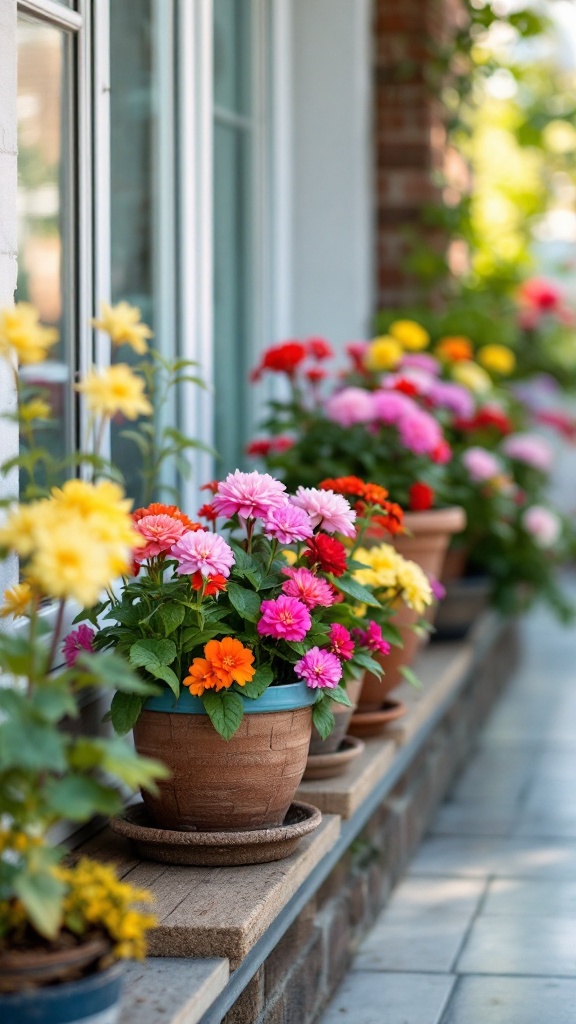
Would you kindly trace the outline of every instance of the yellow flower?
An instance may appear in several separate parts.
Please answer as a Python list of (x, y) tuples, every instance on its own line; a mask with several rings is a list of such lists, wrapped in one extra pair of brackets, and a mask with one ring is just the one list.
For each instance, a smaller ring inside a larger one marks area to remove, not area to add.
[(367, 368), (374, 371), (379, 371), (390, 370), (396, 367), (402, 358), (403, 350), (398, 340), (388, 335), (384, 335), (373, 340), (365, 356), (364, 361)]
[(508, 347), (498, 344), (491, 344), (482, 347), (477, 353), (477, 357), (479, 361), (487, 370), (504, 375), (512, 373), (516, 364), (516, 358), (514, 352)]
[(153, 337), (153, 333), (149, 327), (140, 321), (141, 315), (140, 309), (124, 301), (114, 306), (102, 303), (100, 320), (92, 319), (92, 325), (98, 329), (108, 333), (114, 345), (128, 344), (140, 355), (147, 353), (148, 347), (145, 340)]
[(43, 327), (39, 322), (38, 312), (29, 303), (19, 302), (11, 309), (0, 310), (0, 354), (9, 358), (13, 353), (20, 364), (32, 364), (41, 362), (46, 358), (47, 350), (57, 342), (59, 335), (55, 329)]
[(421, 325), (414, 321), (408, 320), (397, 320), (392, 323), (389, 328), (389, 334), (400, 342), (405, 349), (412, 351), (419, 351), (427, 348), (430, 342), (430, 335)]
[(102, 369), (93, 368), (82, 382), (75, 387), (77, 391), (86, 394), (88, 409), (98, 415), (111, 418), (118, 413), (133, 421), (141, 415), (151, 415), (153, 408), (144, 393), (145, 382), (132, 371), (127, 364), (119, 364)]
[(50, 405), (40, 398), (35, 398), (23, 404), (19, 407), (20, 418), (25, 422), (30, 422), (37, 419), (49, 419), (52, 411)]
[(81, 520), (70, 515), (63, 519), (60, 525), (52, 523), (51, 528), (39, 542), (27, 565), (27, 571), (32, 581), (45, 595), (59, 599), (73, 599), (83, 606), (92, 607), (99, 599), (103, 590), (117, 575), (129, 572), (131, 560), (127, 551), (124, 561), (115, 546), (107, 545), (86, 531)]
[(5, 521), (0, 528), (0, 547), (13, 551), (23, 558), (28, 557), (35, 546), (38, 529), (42, 527), (44, 520), (44, 511), (48, 504), (47, 499), (25, 505), (17, 506), (10, 510)]
[(465, 362), (457, 362), (451, 368), (452, 377), (458, 383), (467, 388), (474, 393), (481, 395), (488, 393), (492, 388), (492, 383), (490, 378), (486, 371), (476, 363), (471, 361)]
[(401, 597), (405, 603), (419, 614), (423, 614), (427, 606), (431, 605), (433, 598), (433, 594), (429, 580), (420, 566), (416, 563), (398, 556), (397, 571), (397, 578), (401, 591)]
[(0, 609), (0, 617), (4, 618), (11, 615), (15, 618), (28, 615), (31, 609), (31, 605), (33, 600), (33, 593), (29, 584), (23, 581), (4, 591), (4, 604)]
[(399, 556), (395, 549), (390, 544), (382, 544), (368, 549), (360, 546), (354, 553), (354, 560), (363, 563), (369, 568), (355, 570), (353, 576), (360, 584), (370, 586), (376, 589), (384, 588), (388, 590), (396, 588), (397, 584), (397, 567)]
[(297, 553), (289, 549), (282, 549), (281, 553), (285, 560), (290, 566), (294, 566), (297, 560)]

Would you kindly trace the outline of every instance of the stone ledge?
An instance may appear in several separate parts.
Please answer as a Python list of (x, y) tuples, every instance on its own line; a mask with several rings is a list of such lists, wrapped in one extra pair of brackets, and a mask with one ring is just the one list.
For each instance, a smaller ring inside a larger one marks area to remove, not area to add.
[(225, 987), (229, 976), (229, 965), (226, 959), (150, 959), (143, 963), (132, 963), (127, 967), (119, 1019), (122, 1024), (198, 1024), (202, 1017)]

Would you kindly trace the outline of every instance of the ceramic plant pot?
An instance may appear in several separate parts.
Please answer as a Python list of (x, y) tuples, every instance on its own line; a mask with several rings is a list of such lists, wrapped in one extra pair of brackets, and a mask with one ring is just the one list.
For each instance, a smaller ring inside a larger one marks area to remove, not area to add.
[[(462, 531), (465, 525), (465, 512), (460, 506), (450, 508), (409, 513), (404, 516), (404, 524), (407, 532), (390, 538), (371, 530), (369, 537), (371, 544), (390, 542), (403, 557), (416, 562), (428, 576), (440, 580), (442, 573), (443, 565), (451, 536)], [(388, 693), (402, 682), (402, 667), (411, 665), (426, 640), (415, 633), (412, 627), (418, 622), (420, 615), (403, 605), (392, 620), (402, 636), (403, 648), (392, 647), (389, 654), (380, 660), (386, 674), (380, 683), (373, 675), (367, 673), (358, 704), (358, 711), (374, 710), (382, 704)], [(435, 608), (427, 618), (432, 622)]]
[(350, 719), (356, 707), (363, 684), (364, 672), (358, 678), (347, 682), (346, 691), (352, 703), (351, 707), (334, 703), (331, 706), (335, 719), (335, 725), (327, 739), (323, 740), (313, 726), (309, 750), (310, 755), (316, 756), (334, 753), (338, 750), (347, 732)]
[(148, 700), (134, 728), (134, 742), (139, 754), (163, 761), (170, 769), (170, 778), (159, 783), (157, 796), (143, 791), (142, 796), (153, 823), (160, 828), (179, 831), (239, 831), (276, 827), (282, 824), (305, 769), (312, 726), (312, 705), (317, 695), (302, 682), (270, 687), (256, 700), (244, 699), (244, 716), (236, 733), (227, 742), (214, 729), (200, 699), (184, 690), (176, 702), (169, 691)]
[(94, 973), (75, 981), (53, 984), (42, 987), (29, 987), (22, 991), (0, 996), (0, 1020), (6, 1024), (120, 1024), (119, 1008), (124, 968), (123, 963), (117, 963), (106, 970)]

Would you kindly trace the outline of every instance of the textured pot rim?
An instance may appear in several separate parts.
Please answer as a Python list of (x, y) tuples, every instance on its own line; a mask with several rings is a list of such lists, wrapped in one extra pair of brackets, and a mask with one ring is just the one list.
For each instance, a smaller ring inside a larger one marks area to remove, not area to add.
[[(314, 705), (318, 690), (309, 688), (303, 681), (275, 686), (271, 684), (260, 697), (253, 699), (241, 696), (245, 713), (250, 714), (295, 710)], [(167, 688), (161, 695), (148, 698), (143, 706), (145, 711), (194, 715), (207, 715), (201, 699), (191, 694), (187, 688), (183, 689), (177, 700), (171, 691)]]
[[(113, 986), (122, 981), (125, 973), (126, 967), (125, 961), (121, 960), (115, 962), (105, 969), (75, 980), (32, 988), (10, 993), (0, 993), (0, 1008), (9, 1009), (12, 1005), (16, 1010), (25, 1003), (34, 1003), (41, 999), (46, 1003), (56, 1005), (63, 1000), (76, 1000), (80, 997), (85, 997), (108, 987)], [(110, 1003), (106, 1003), (106, 1009), (118, 1001), (118, 994)]]
[[(416, 534), (435, 533), (440, 532), (454, 534), (462, 532), (466, 525), (466, 516), (464, 508), (460, 506), (451, 506), (443, 508), (416, 512), (405, 512), (403, 522), (408, 533)], [(398, 534), (399, 540), (407, 534)]]

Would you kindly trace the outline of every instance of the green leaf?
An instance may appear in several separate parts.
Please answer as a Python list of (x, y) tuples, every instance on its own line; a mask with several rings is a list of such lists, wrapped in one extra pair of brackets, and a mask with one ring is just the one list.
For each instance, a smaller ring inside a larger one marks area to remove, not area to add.
[(42, 682), (42, 684), (34, 690), (30, 703), (31, 707), (47, 722), (56, 723), (66, 716), (77, 718), (78, 712), (75, 698), (63, 684), (57, 679)]
[(330, 699), (325, 693), (321, 693), (313, 706), (313, 724), (323, 740), (327, 738), (331, 731), (335, 723), (335, 718), (333, 713), (330, 708)]
[(59, 779), (49, 779), (46, 785), (45, 794), (53, 810), (61, 817), (80, 822), (87, 821), (97, 813), (108, 815), (114, 814), (123, 804), (120, 795), (111, 789), (86, 776), (71, 774)]
[(168, 666), (176, 659), (177, 651), (175, 643), (168, 639), (142, 639), (134, 643), (130, 649), (129, 655), (131, 663), (137, 666), (148, 669), (152, 666)]
[[(204, 645), (210, 640), (222, 634), (225, 629), (221, 626), (213, 628), (209, 628), (201, 630), (191, 628), (184, 631), (182, 635), (181, 652), (188, 652), (199, 646)], [(229, 633), (231, 634), (236, 631), (230, 630)]]
[(154, 779), (168, 777), (169, 771), (161, 762), (140, 756), (121, 737), (103, 740), (95, 741), (95, 745), (99, 747), (101, 752), (101, 767), (112, 774), (134, 790), (140, 787), (155, 792)]
[(201, 698), (207, 713), (215, 729), (225, 740), (229, 740), (238, 728), (242, 720), (244, 712), (243, 703), (240, 695), (232, 691), (221, 693), (206, 691)]
[(148, 665), (147, 669), (154, 677), (167, 683), (176, 698), (178, 698), (180, 694), (180, 682), (173, 670), (168, 667), (159, 665)]
[(384, 670), (382, 665), (374, 658), (368, 654), (362, 651), (356, 650), (354, 653), (354, 662), (380, 678), (383, 674)]
[(159, 615), (163, 622), (165, 635), (166, 636), (175, 631), (181, 624), (185, 616), (186, 610), (182, 604), (171, 602), (172, 603), (161, 604), (158, 610)]
[(331, 577), (333, 583), (342, 591), (352, 597), (359, 602), (374, 607), (380, 607), (380, 604), (372, 592), (350, 577), (343, 576), (337, 578)]
[(110, 710), (110, 719), (115, 732), (121, 735), (125, 735), (132, 729), (140, 714), (143, 704), (143, 699), (139, 695), (117, 692), (112, 699)]
[(65, 737), (56, 732), (52, 725), (37, 723), (30, 714), (27, 718), (17, 719), (12, 717), (0, 725), (0, 769), (19, 768), (44, 771), (64, 772), (66, 768), (65, 747)]
[(422, 689), (422, 684), (420, 680), (413, 670), (407, 666), (403, 666), (399, 669), (404, 678), (413, 686), (417, 689)]
[(53, 875), (51, 868), (60, 856), (50, 849), (38, 848), (35, 856), (29, 858), (26, 868), (17, 874), (13, 884), (15, 893), (23, 903), (32, 924), (37, 931), (46, 938), (54, 939), (60, 928), (62, 916), (62, 902), (65, 891), (65, 883), (61, 882)]
[(255, 699), (262, 695), (271, 683), (274, 677), (274, 674), (270, 666), (263, 666), (257, 670), (252, 680), (244, 685), (241, 689), (243, 695), (251, 699)]
[(382, 637), (394, 646), (402, 648), (403, 646), (403, 640), (398, 628), (390, 623), (383, 623), (381, 627)]
[[(158, 689), (137, 674), (124, 656), (113, 651), (103, 651), (96, 654), (79, 655), (74, 670), (74, 678), (82, 685), (96, 685), (129, 693), (137, 693), (143, 696), (154, 695), (158, 693)], [(78, 668), (83, 668), (85, 674), (84, 679), (78, 679)], [(164, 643), (170, 643), (170, 641), (160, 641)]]
[(333, 702), (343, 705), (347, 707), (352, 707), (352, 704), (346, 690), (341, 686), (329, 690), (326, 694)]
[(252, 622), (257, 622), (260, 617), (260, 612), (261, 600), (256, 592), (242, 587), (234, 583), (229, 583), (227, 589), (227, 594), (231, 603), (241, 617)]

